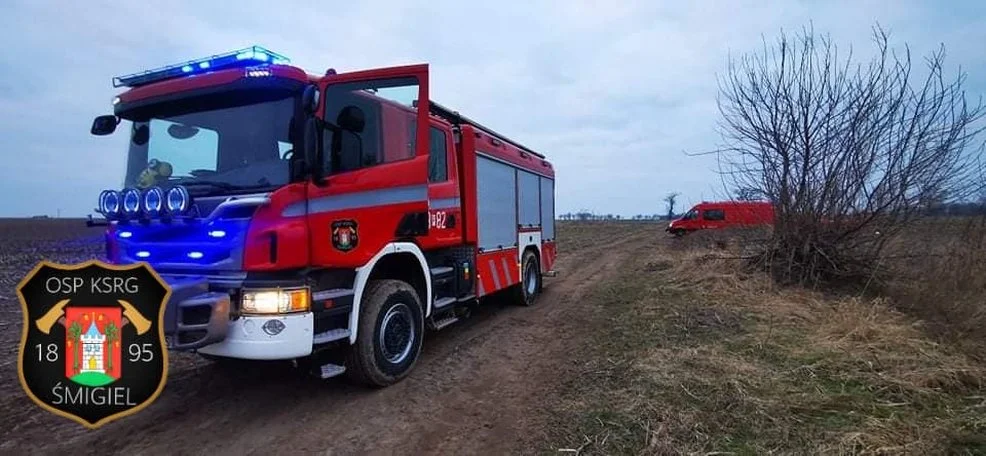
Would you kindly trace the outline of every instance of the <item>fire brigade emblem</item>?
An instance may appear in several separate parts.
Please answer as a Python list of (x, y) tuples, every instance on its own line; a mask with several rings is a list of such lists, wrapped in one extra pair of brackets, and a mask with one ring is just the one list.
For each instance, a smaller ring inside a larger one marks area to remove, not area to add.
[(94, 260), (75, 265), (63, 265), (47, 262), (40, 263), (26, 276), (17, 289), (23, 316), (23, 327), (18, 363), (19, 380), (28, 396), (47, 411), (73, 420), (91, 429), (139, 411), (152, 403), (164, 388), (168, 362), (164, 339), (164, 310), (171, 290), (150, 267), (143, 263), (125, 266), (113, 266)]
[(339, 250), (344, 252), (354, 249), (358, 244), (358, 236), (357, 223), (353, 220), (344, 220), (340, 221), (336, 221), (332, 223), (332, 242), (334, 247)]

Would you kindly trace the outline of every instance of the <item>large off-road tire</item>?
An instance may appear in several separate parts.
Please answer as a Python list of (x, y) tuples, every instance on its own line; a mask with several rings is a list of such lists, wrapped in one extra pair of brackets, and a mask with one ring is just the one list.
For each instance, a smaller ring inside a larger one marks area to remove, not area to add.
[(513, 293), (514, 301), (523, 306), (531, 306), (535, 304), (540, 294), (542, 287), (542, 276), (538, 259), (533, 251), (527, 250), (522, 257), (521, 282), (514, 287)]
[(416, 364), (421, 348), (424, 330), (423, 307), (414, 288), (405, 282), (387, 279), (369, 281), (362, 296), (356, 343), (348, 351), (346, 360), (347, 374), (352, 381), (373, 387), (384, 387), (398, 382), (407, 376)]

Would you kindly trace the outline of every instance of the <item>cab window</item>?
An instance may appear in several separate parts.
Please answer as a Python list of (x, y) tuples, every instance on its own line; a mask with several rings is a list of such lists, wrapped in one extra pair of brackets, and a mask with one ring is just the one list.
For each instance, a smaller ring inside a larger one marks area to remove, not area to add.
[(721, 221), (725, 219), (724, 209), (708, 209), (703, 212), (703, 219), (707, 221)]
[(429, 182), (443, 182), (448, 179), (447, 166), (447, 138), (445, 132), (440, 129), (435, 127), (430, 127), (430, 139), (429, 143), (430, 149), (429, 154)]
[[(325, 93), (325, 121), (342, 128), (338, 131), (326, 130), (323, 140), (323, 157), (325, 169), (334, 174), (413, 158), (415, 154), (413, 143), (407, 136), (409, 126), (415, 123), (415, 114), (400, 103), (391, 100), (392, 93), (403, 94), (417, 90), (417, 80), (408, 79), (362, 81), (329, 85)], [(354, 116), (354, 112), (363, 114)]]

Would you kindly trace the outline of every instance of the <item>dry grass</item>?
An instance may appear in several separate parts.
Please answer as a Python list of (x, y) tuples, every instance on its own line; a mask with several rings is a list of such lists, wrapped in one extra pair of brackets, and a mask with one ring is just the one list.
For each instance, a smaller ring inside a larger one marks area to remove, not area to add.
[(891, 297), (896, 307), (925, 321), (927, 330), (938, 340), (959, 346), (968, 354), (986, 362), (986, 353), (983, 349), (986, 344), (986, 218), (932, 220), (917, 226), (895, 245), (887, 262), (895, 278), (881, 288), (881, 293)]
[(592, 297), (598, 304), (601, 331), (586, 348), (589, 358), (573, 374), (567, 386), (567, 398), (556, 412), (558, 428), (549, 444), (552, 452), (560, 448), (583, 454), (794, 454), (985, 454), (986, 446), (986, 367), (951, 344), (934, 341), (921, 321), (897, 310), (889, 298), (836, 297), (795, 289), (776, 288), (765, 274), (742, 270), (743, 245), (718, 238), (711, 242), (692, 240), (693, 245), (659, 244), (638, 256), (621, 281), (602, 287)]

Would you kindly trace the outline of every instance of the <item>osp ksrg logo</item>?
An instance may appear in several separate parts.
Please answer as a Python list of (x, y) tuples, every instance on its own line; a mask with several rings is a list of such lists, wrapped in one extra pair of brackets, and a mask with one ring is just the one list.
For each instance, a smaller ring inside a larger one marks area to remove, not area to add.
[(170, 287), (145, 263), (118, 267), (94, 260), (76, 265), (64, 265), (48, 262), (39, 263), (24, 279), (17, 289), (23, 313), (23, 327), (18, 366), (19, 379), (28, 396), (46, 410), (94, 429), (113, 420), (135, 413), (152, 403), (162, 391), (166, 381), (168, 360), (163, 327), (165, 305), (170, 295)]

